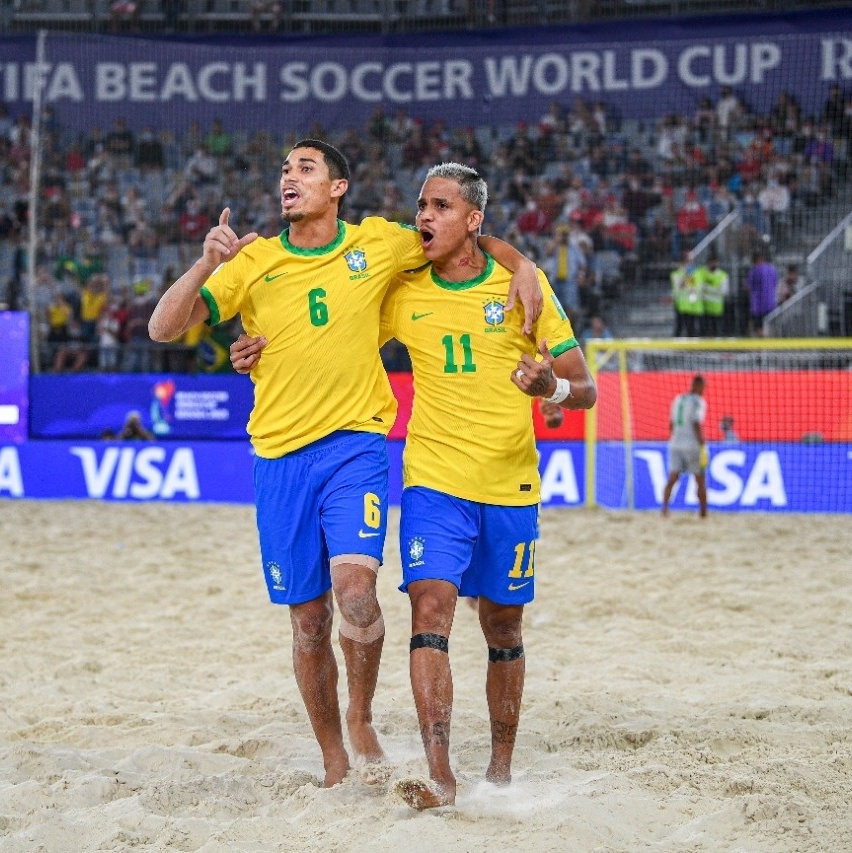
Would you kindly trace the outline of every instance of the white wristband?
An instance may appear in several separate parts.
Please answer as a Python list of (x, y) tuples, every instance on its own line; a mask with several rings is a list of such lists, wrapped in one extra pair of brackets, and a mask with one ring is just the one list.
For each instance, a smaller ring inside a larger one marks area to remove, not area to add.
[(561, 403), (571, 395), (571, 386), (569, 380), (556, 377), (556, 388), (552, 396), (544, 398), (547, 402), (556, 403)]

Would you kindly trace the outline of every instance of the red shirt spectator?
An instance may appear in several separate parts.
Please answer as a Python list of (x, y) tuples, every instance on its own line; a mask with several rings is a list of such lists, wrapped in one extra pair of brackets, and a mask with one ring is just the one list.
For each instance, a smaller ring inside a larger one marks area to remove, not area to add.
[(682, 207), (677, 212), (676, 222), (678, 231), (683, 235), (690, 235), (706, 231), (709, 226), (709, 218), (706, 209), (698, 200), (694, 191), (690, 190)]
[(188, 242), (196, 242), (201, 241), (211, 225), (209, 216), (202, 210), (200, 200), (191, 197), (187, 202), (186, 209), (179, 217), (178, 224), (181, 240)]
[(550, 230), (552, 224), (552, 220), (545, 211), (538, 206), (535, 201), (532, 200), (527, 203), (527, 208), (517, 217), (517, 228), (524, 234), (529, 234), (540, 235)]

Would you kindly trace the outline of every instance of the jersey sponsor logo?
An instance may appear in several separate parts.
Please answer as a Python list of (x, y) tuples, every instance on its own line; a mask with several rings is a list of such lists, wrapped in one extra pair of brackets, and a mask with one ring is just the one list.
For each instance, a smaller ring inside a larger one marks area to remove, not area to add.
[(362, 272), (367, 268), (367, 262), (364, 250), (360, 249), (354, 249), (344, 254), (344, 257), (350, 270), (355, 273)]
[(515, 591), (519, 590), (523, 588), (531, 583), (531, 580), (520, 584), (511, 583), (507, 586), (509, 591)]
[(380, 535), (379, 532), (366, 532), (359, 528), (358, 536), (363, 539), (375, 537)]
[(287, 274), (287, 271), (272, 275), (268, 274), (264, 277), (266, 282), (270, 282), (282, 276)]
[(416, 321), (432, 315), (435, 312), (431, 312), (419, 313), (413, 312), (411, 316), (411, 320), (416, 322)]

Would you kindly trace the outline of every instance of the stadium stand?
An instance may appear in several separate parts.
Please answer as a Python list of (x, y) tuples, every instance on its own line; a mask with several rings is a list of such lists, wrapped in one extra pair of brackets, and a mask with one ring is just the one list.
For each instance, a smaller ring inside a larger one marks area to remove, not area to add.
[[(535, 257), (557, 285), (580, 333), (589, 315), (604, 312), (615, 335), (670, 336), (672, 328), (669, 276), (684, 248), (695, 249), (700, 262), (711, 251), (720, 254), (733, 283), (733, 328), (745, 329), (738, 298), (754, 248), (768, 248), (779, 267), (793, 262), (805, 270), (807, 256), (849, 211), (852, 194), (848, 173), (852, 96), (826, 87), (824, 108), (816, 115), (804, 115), (792, 98), (782, 95), (770, 111), (760, 114), (731, 92), (703, 100), (697, 109), (624, 121), (603, 102), (555, 103), (539, 122), (449, 128), (440, 120), (424, 122), (402, 108), (388, 116), (379, 108), (365, 125), (325, 134), (347, 154), (355, 170), (346, 216), (354, 221), (370, 213), (411, 222), (424, 165), (451, 158), (478, 166), (490, 182), (488, 229)], [(226, 129), (227, 149), (213, 155), (213, 128), (193, 124), (180, 135), (159, 127), (137, 134), (117, 126), (80, 135), (57, 126), (48, 109), (43, 120), (44, 140), (41, 192), (45, 201), (38, 260), (41, 274), (32, 310), (46, 339), (51, 298), (58, 289), (77, 307), (81, 289), (93, 273), (105, 271), (110, 284), (103, 316), (120, 315), (134, 305), (138, 313), (194, 259), (207, 226), (228, 199), (243, 227), (272, 237), (280, 228), (274, 193), (281, 153), (292, 140), (281, 134)], [(730, 10), (733, 4), (701, 2), (540, 3), (368, 2), (357, 0), (300, 3), (284, 2), (283, 28), (305, 32), (391, 28), (552, 23), (630, 15)], [(6, 284), (5, 305), (20, 307), (27, 205), (30, 116), (10, 116), (0, 103), (0, 285)], [(142, 4), (135, 26), (147, 33), (245, 31), (252, 27), (247, 3), (230, 0), (189, 0), (175, 12), (152, 0)], [(109, 32), (111, 19), (107, 0), (20, 0), (5, 21), (8, 32), (27, 32), (40, 26)], [(99, 369), (97, 340), (82, 341), (73, 322), (67, 332), (75, 345), (92, 350), (84, 369)], [(46, 370), (54, 364), (55, 346), (45, 343), (39, 366)], [(844, 331), (845, 316), (834, 311), (827, 331)], [(570, 255), (560, 258), (558, 234), (567, 232)], [(113, 369), (144, 363), (134, 356), (108, 365)], [(404, 363), (404, 353), (388, 351), (390, 367)], [(146, 231), (151, 238), (131, 241), (130, 233)], [(198, 341), (177, 345), (181, 356)], [(166, 364), (160, 346), (154, 366)]]

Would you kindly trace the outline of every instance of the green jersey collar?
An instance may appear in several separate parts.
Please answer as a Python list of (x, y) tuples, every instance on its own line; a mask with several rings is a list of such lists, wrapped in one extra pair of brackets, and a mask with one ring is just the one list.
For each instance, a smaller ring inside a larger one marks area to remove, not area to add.
[(432, 280), (436, 285), (444, 289), (454, 291), (463, 291), (479, 285), (489, 277), (493, 271), (495, 264), (494, 259), (484, 251), (483, 253), (486, 259), (486, 265), (483, 271), (479, 275), (474, 278), (460, 282), (452, 281), (448, 281), (438, 276), (433, 267), (430, 272)]
[(303, 248), (292, 245), (289, 240), (288, 230), (283, 231), (280, 236), (280, 240), (283, 247), (288, 251), (294, 254), (304, 256), (316, 256), (326, 254), (336, 249), (343, 241), (345, 234), (345, 223), (338, 219), (338, 231), (336, 237), (329, 243), (323, 246), (312, 248)]

